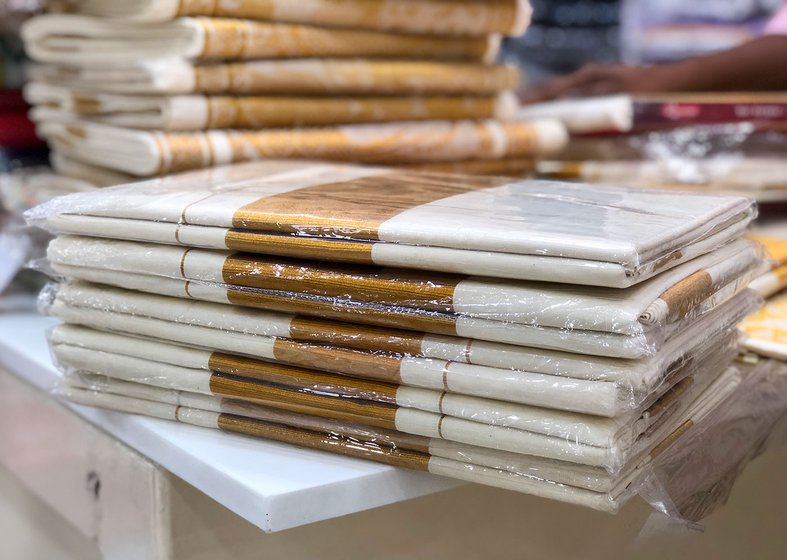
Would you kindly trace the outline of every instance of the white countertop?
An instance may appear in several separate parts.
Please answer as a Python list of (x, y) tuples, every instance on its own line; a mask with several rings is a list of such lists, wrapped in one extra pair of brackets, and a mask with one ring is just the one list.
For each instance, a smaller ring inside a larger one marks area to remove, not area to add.
[[(405, 500), (458, 486), (460, 482), (424, 473), (415, 472), (313, 450), (155, 419), (68, 404), (75, 412), (106, 431), (154, 462), (159, 464), (236, 513), (267, 532), (274, 532)], [(56, 389), (59, 375), (52, 365), (44, 332), (56, 322), (50, 318), (21, 313), (0, 315), (0, 366), (16, 374), (44, 391)]]

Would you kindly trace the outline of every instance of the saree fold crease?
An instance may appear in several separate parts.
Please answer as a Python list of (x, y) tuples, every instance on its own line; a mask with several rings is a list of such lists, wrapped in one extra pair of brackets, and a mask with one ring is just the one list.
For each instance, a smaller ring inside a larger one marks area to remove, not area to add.
[(346, 27), (387, 30), (419, 34), (450, 35), (484, 35), (490, 33), (517, 35), (523, 33), (530, 21), (531, 9), (527, 0), (464, 0), (460, 2), (448, 0), (363, 0), (352, 2), (338, 2), (334, 0), (317, 0), (306, 3), (287, 0), (245, 0), (237, 2), (226, 2), (218, 0), (65, 0), (69, 11), (95, 16), (145, 22), (163, 22), (186, 16), (204, 16), (261, 20), (273, 20), (294, 23), (312, 24), (329, 27)]
[(71, 122), (45, 121), (39, 124), (39, 130), (53, 148), (71, 158), (102, 167), (142, 177), (210, 167), (228, 163), (272, 159), (309, 159), (387, 164), (460, 161), (468, 159), (500, 160), (553, 152), (565, 145), (567, 137), (562, 125), (556, 121), (519, 122), (486, 119), (477, 121), (414, 121), (374, 124), (356, 124), (330, 127), (250, 131), (238, 130), (218, 130), (184, 133), (137, 130), (78, 120)]
[(21, 33), (27, 53), (34, 61), (64, 64), (124, 63), (142, 59), (185, 58), (195, 60), (239, 60), (279, 58), (338, 57), (438, 59), (491, 62), (497, 57), (501, 37), (495, 35), (476, 37), (448, 37), (411, 35), (362, 30), (332, 29), (281, 23), (256, 22), (251, 20), (212, 18), (180, 18), (166, 23), (139, 23), (110, 20), (85, 16), (52, 14), (38, 16), (29, 20), (22, 26)]
[(266, 161), (154, 180), (80, 196), (62, 198), (29, 214), (30, 220), (59, 234), (85, 235), (368, 265), (399, 267), (495, 277), (614, 287), (628, 287), (715, 249), (741, 236), (756, 213), (756, 205), (747, 198), (683, 194), (543, 181), (514, 180), (498, 177), (474, 177), (366, 167)]

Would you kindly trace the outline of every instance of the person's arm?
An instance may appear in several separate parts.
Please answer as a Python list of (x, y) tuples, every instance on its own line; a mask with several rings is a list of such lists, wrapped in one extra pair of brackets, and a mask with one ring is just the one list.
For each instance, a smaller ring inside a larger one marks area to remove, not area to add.
[(739, 91), (787, 91), (787, 36), (773, 35), (753, 40), (738, 47), (722, 52), (690, 58), (679, 62), (645, 67), (632, 67), (621, 65), (589, 65), (567, 76), (554, 79), (525, 92), (523, 102), (539, 102), (564, 97), (602, 95), (623, 92), (637, 93)]

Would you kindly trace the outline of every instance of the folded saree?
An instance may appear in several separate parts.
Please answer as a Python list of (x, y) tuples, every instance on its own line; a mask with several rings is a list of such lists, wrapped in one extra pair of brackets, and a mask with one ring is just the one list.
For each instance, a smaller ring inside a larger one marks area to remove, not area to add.
[[(679, 428), (648, 453), (630, 463), (616, 475), (611, 475), (603, 469), (537, 457), (498, 451), (448, 441), (443, 439), (422, 437), (348, 421), (343, 421), (270, 407), (259, 404), (143, 385), (86, 373), (73, 373), (66, 376), (65, 396), (74, 402), (134, 413), (156, 416), (155, 410), (169, 410), (170, 414), (159, 417), (175, 420), (179, 411), (155, 406), (162, 404), (261, 421), (294, 428), (310, 430), (353, 440), (358, 443), (377, 446), (379, 451), (400, 449), (419, 452), (435, 458), (441, 458), (464, 463), (467, 471), (476, 467), (486, 467), (528, 478), (534, 482), (540, 481), (598, 492), (611, 492), (629, 486), (649, 463), (688, 432), (688, 428)], [(705, 418), (713, 409), (697, 407), (693, 416), (695, 423)], [(727, 373), (726, 378), (733, 390), (740, 381)]]
[(171, 95), (198, 93), (212, 94), (255, 95), (307, 94), (356, 95), (489, 95), (518, 87), (520, 79), (518, 69), (508, 66), (422, 60), (380, 60), (320, 58), (196, 64), (184, 59), (171, 58), (159, 60), (141, 60), (109, 65), (30, 65), (31, 80), (61, 87), (81, 88), (118, 94)]
[(28, 214), (31, 222), (59, 233), (96, 236), (360, 264), (369, 264), (498, 277), (616, 287), (627, 287), (712, 250), (740, 236), (757, 211), (752, 201), (746, 198), (693, 195), (543, 181), (514, 180), (498, 177), (463, 176), (352, 166), (267, 161), (175, 176), (87, 194), (61, 198)]
[(22, 25), (21, 34), (27, 54), (35, 61), (64, 64), (99, 64), (132, 62), (141, 59), (180, 58), (196, 60), (227, 59), (232, 60), (281, 58), (336, 57), (444, 59), (492, 62), (496, 57), (500, 43), (498, 35), (473, 38), (410, 35), (363, 30), (329, 29), (300, 25), (258, 22), (247, 20), (212, 18), (180, 18), (166, 23), (141, 23), (118, 21), (75, 15), (39, 15)]
[(787, 294), (781, 294), (768, 299), (761, 309), (744, 320), (741, 327), (745, 335), (745, 345), (748, 350), (760, 355), (780, 360), (787, 361)]
[(79, 283), (69, 283), (51, 287), (42, 306), (46, 312), (66, 322), (124, 334), (162, 340), (233, 354), (379, 381), (611, 417), (652, 403), (652, 395), (689, 374), (713, 352), (723, 352), (736, 345), (735, 325), (754, 308), (755, 301), (746, 294), (702, 318), (672, 338), (653, 357), (641, 360), (621, 360), (390, 329), (379, 329), (237, 307), (184, 300)]
[[(402, 269), (327, 263), (250, 254), (177, 247), (166, 245), (83, 237), (60, 236), (51, 242), (46, 256), (54, 268), (62, 265), (220, 284), (234, 287), (257, 288), (286, 298), (291, 295), (315, 296), (334, 305), (354, 306), (361, 314), (364, 304), (437, 312), (457, 322), (470, 318), (541, 326), (638, 335), (703, 311), (704, 302), (729, 285), (745, 285), (749, 276), (761, 263), (760, 248), (752, 242), (740, 239), (629, 288), (579, 287), (575, 285), (491, 279)], [(227, 298), (231, 303), (234, 297), (229, 290)]]
[(25, 98), (35, 107), (31, 112), (31, 119), (40, 122), (54, 121), (68, 122), (81, 118), (121, 127), (162, 130), (251, 129), (278, 127), (320, 126), (339, 124), (426, 120), (509, 119), (516, 104), (514, 94), (482, 97), (338, 97), (209, 96), (199, 95), (175, 96), (134, 96), (91, 92), (86, 90), (70, 89), (32, 82), (25, 89)]
[(99, 187), (113, 186), (132, 182), (134, 178), (128, 174), (120, 173), (104, 168), (87, 164), (71, 159), (56, 151), (50, 152), (50, 164), (57, 175), (67, 178), (75, 179)]
[(129, 382), (94, 374), (71, 372), (64, 376), (65, 386), (64, 395), (73, 402), (146, 415), (151, 403), (160, 403), (237, 416), (276, 423), (297, 428), (321, 431), (389, 448), (417, 451), (433, 456), (501, 470), (551, 482), (599, 492), (609, 492), (654, 457), (648, 456), (642, 463), (629, 465), (617, 475), (612, 475), (604, 469), (537, 457), (511, 453), (457, 443), (438, 438), (428, 438), (348, 421), (344, 421), (270, 407), (255, 403), (157, 387), (139, 383)]
[(139, 176), (147, 176), (215, 166), (228, 163), (272, 159), (311, 159), (385, 164), (460, 161), (468, 159), (506, 159), (559, 151), (566, 141), (565, 131), (557, 121), (516, 122), (491, 120), (475, 121), (414, 121), (373, 124), (353, 124), (316, 128), (265, 130), (213, 130), (205, 132), (165, 132), (137, 130), (84, 121), (63, 122), (49, 121), (39, 123), (38, 129), (54, 149), (72, 158), (102, 167)]
[(365, 304), (291, 293), (280, 293), (252, 288), (245, 288), (198, 281), (186, 281), (146, 275), (125, 273), (82, 267), (53, 265), (54, 272), (64, 277), (105, 284), (151, 293), (210, 302), (214, 302), (353, 323), (358, 325), (420, 331), (431, 334), (444, 335), (585, 354), (620, 358), (637, 359), (654, 354), (671, 338), (704, 315), (716, 310), (745, 289), (748, 277), (731, 282), (702, 302), (684, 318), (635, 334), (553, 327), (491, 320), (406, 308)]
[(579, 180), (589, 182), (617, 183), (648, 188), (668, 188), (706, 192), (737, 194), (754, 197), (763, 201), (784, 199), (787, 188), (787, 165), (781, 158), (771, 157), (742, 158), (736, 154), (732, 156), (701, 159), (669, 155), (663, 159), (651, 160), (596, 160), (574, 161), (547, 161), (539, 162), (537, 169), (539, 175), (546, 178)]
[[(215, 387), (221, 392), (226, 376), (291, 390), (315, 397), (315, 403), (326, 402), (317, 397), (329, 396), (341, 399), (345, 404), (370, 402), (369, 409), (383, 414), (396, 408), (407, 409), (402, 415), (423, 411), (503, 428), (512, 428), (530, 433), (598, 447), (619, 447), (629, 445), (662, 418), (689, 401), (706, 387), (731, 361), (737, 349), (734, 344), (718, 348), (688, 375), (674, 383), (667, 383), (655, 393), (651, 403), (613, 418), (606, 418), (514, 403), (365, 379), (206, 350), (200, 348), (176, 345), (169, 342), (66, 325), (55, 328), (50, 335), (50, 345), (56, 358), (70, 369), (85, 369), (104, 372), (111, 364), (118, 364), (117, 371), (135, 372), (134, 382), (161, 385), (165, 377), (175, 384), (183, 383), (182, 390), (191, 390), (195, 387)], [(147, 379), (138, 376), (143, 367), (149, 367)], [(369, 423), (388, 421), (373, 417)]]
[(279, 414), (273, 415), (274, 420), (269, 420), (271, 415), (264, 414), (262, 419), (228, 412), (207, 410), (190, 406), (156, 402), (119, 395), (76, 388), (66, 389), (66, 395), (69, 400), (78, 404), (181, 422), (187, 424), (312, 448), (436, 474), (584, 506), (607, 512), (615, 512), (628, 498), (628, 479), (605, 494), (535, 477), (469, 463), (463, 457), (449, 459), (402, 447), (390, 447), (356, 436), (342, 436), (334, 431), (296, 428), (281, 422)]
[(557, 118), (564, 122), (572, 133), (626, 133), (677, 127), (754, 121), (761, 122), (787, 122), (787, 96), (783, 93), (748, 93), (696, 93), (620, 95), (556, 101), (523, 106), (518, 115), (522, 118)]
[[(709, 393), (718, 391), (718, 381), (708, 384), (705, 380), (694, 387), (681, 383), (673, 389), (677, 394), (665, 394), (663, 406), (656, 402), (655, 421), (637, 436), (606, 447), (585, 444), (571, 438), (550, 436), (524, 430), (472, 421), (445, 414), (359, 399), (355, 400), (322, 390), (312, 391), (240, 376), (179, 367), (157, 362), (65, 345), (54, 344), (53, 351), (58, 365), (65, 371), (82, 371), (165, 388), (251, 401), (273, 407), (341, 420), (345, 420), (421, 436), (444, 439), (464, 444), (605, 468), (612, 474), (619, 473), (629, 462), (646, 454), (665, 437), (683, 424), (697, 400), (704, 401)], [(721, 371), (717, 366), (711, 376), (718, 378)], [(677, 405), (671, 414), (661, 409)], [(679, 398), (685, 390), (688, 403)]]
[(238, 2), (225, 2), (218, 0), (70, 0), (68, 4), (70, 9), (79, 13), (95, 16), (145, 22), (163, 22), (186, 16), (204, 16), (277, 21), (335, 27), (390, 30), (409, 33), (443, 35), (481, 35), (496, 33), (514, 36), (522, 34), (530, 21), (531, 9), (527, 0), (465, 0), (461, 2), (446, 0), (365, 0), (350, 2), (338, 2), (334, 0), (314, 0), (307, 3), (288, 0), (246, 0)]
[(787, 239), (771, 235), (751, 234), (748, 238), (763, 245), (768, 262), (766, 269), (761, 270), (761, 274), (751, 281), (750, 287), (758, 292), (762, 296), (767, 298), (787, 288)]

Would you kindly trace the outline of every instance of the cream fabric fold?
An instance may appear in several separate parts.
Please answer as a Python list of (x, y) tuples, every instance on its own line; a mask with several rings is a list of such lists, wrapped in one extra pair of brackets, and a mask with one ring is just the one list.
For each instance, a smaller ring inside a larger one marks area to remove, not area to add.
[(344, 262), (381, 265), (519, 279), (542, 280), (615, 287), (627, 287), (712, 250), (740, 236), (756, 213), (753, 201), (744, 198), (691, 195), (553, 182), (445, 175), (365, 167), (268, 161), (153, 180), (90, 195), (62, 198), (29, 214), (30, 221), (61, 234), (67, 233)]
[(204, 16), (271, 20), (327, 26), (390, 30), (410, 33), (444, 35), (481, 35), (496, 33), (514, 36), (522, 34), (529, 23), (532, 10), (527, 0), (465, 0), (458, 2), (447, 0), (365, 0), (350, 2), (337, 2), (329, 0), (313, 0), (307, 3), (288, 0), (244, 0), (232, 2), (211, 0), (64, 0), (70, 11), (94, 16), (144, 22), (163, 22), (185, 16)]
[(169, 131), (184, 131), (214, 129), (250, 129), (383, 122), (433, 120), (493, 119), (510, 120), (517, 101), (512, 93), (483, 97), (338, 97), (208, 96), (200, 95), (178, 96), (145, 96), (98, 93), (83, 89), (72, 89), (31, 82), (25, 88), (25, 99), (32, 105), (31, 118), (39, 123), (53, 121), (67, 123), (81, 118), (114, 126)]
[(334, 30), (316, 27), (278, 23), (267, 23), (238, 19), (204, 18), (180, 18), (166, 23), (140, 23), (112, 20), (76, 15), (40, 15), (27, 20), (20, 30), (27, 54), (35, 61), (64, 64), (98, 64), (133, 62), (140, 59), (183, 58), (200, 60), (221, 59), (238, 60), (251, 59), (324, 57), (407, 58), (494, 61), (499, 50), (500, 38), (496, 35), (473, 38), (422, 36), (362, 30)]
[(61, 176), (78, 180), (84, 181), (97, 187), (105, 187), (126, 184), (131, 182), (135, 179), (130, 175), (87, 164), (71, 159), (56, 151), (50, 151), (50, 164), (55, 171)]
[(702, 311), (702, 303), (730, 283), (745, 285), (750, 275), (761, 263), (760, 251), (754, 243), (740, 240), (683, 264), (635, 286), (625, 289), (579, 287), (575, 285), (517, 282), (373, 267), (344, 267), (334, 264), (177, 247), (171, 246), (81, 237), (59, 236), (48, 245), (47, 258), (53, 264), (205, 282), (264, 289), (279, 292), (285, 297), (291, 292), (330, 298), (337, 304), (342, 301), (413, 308), (489, 320), (580, 330), (589, 330), (637, 335)]
[(356, 95), (489, 95), (516, 88), (520, 79), (517, 68), (507, 66), (421, 60), (385, 60), (322, 58), (262, 60), (231, 63), (196, 63), (183, 59), (138, 60), (109, 65), (58, 65), (32, 64), (29, 71), (31, 80), (55, 86), (87, 89), (118, 94), (171, 95), (199, 93), (212, 94), (259, 95), (306, 94)]
[(136, 130), (79, 120), (68, 122), (46, 121), (38, 123), (38, 131), (55, 149), (76, 160), (138, 176), (149, 176), (210, 167), (231, 163), (271, 159), (313, 159), (385, 164), (458, 161), (469, 159), (502, 159), (556, 152), (568, 141), (565, 130), (558, 121), (512, 122), (494, 120), (418, 121), (372, 124), (354, 124), (315, 128), (249, 131), (237, 130), (212, 130), (208, 132), (160, 132)]
[(682, 331), (651, 359), (637, 361), (617, 360), (402, 331), (368, 329), (340, 323), (304, 321), (297, 317), (227, 306), (194, 302), (83, 285), (62, 285), (47, 308), (49, 313), (67, 322), (125, 334), (157, 339), (250, 357), (425, 388), (612, 417), (652, 403), (654, 396), (703, 365), (714, 352), (731, 356), (738, 346), (734, 326), (753, 308), (751, 298), (741, 297)]

